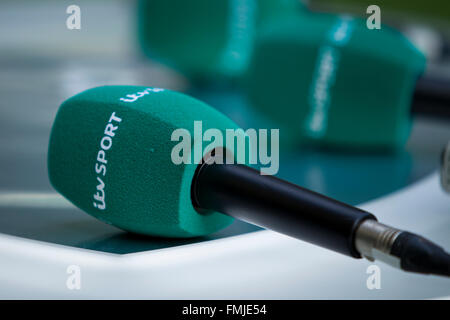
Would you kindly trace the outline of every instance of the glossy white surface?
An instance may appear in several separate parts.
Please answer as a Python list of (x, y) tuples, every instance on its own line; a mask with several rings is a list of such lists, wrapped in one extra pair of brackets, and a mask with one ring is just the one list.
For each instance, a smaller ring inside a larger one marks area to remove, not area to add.
[[(355, 260), (315, 246), (269, 231), (261, 231), (238, 236), (176, 247), (132, 254), (118, 255), (57, 245), (0, 234), (0, 298), (90, 298), (205, 299), (423, 299), (446, 297), (450, 296), (450, 279), (438, 277), (409, 274), (378, 263), (381, 271), (381, 289), (369, 290), (365, 284), (369, 275), (365, 272), (372, 263), (362, 260)], [(450, 249), (450, 197), (441, 191), (437, 175), (433, 174), (421, 181), (398, 192), (360, 206), (376, 214), (380, 221), (419, 233)], [(69, 290), (65, 284), (69, 276), (66, 272), (69, 265), (78, 265), (81, 271), (81, 290)]]

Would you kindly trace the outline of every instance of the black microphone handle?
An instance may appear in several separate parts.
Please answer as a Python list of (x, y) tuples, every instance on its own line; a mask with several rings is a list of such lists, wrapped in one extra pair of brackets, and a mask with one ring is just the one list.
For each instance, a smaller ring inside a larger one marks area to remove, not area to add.
[(355, 258), (360, 258), (361, 256), (355, 247), (355, 231), (362, 222), (368, 219), (377, 219), (372, 214), (300, 187), (272, 176), (267, 176), (260, 175), (259, 171), (244, 165), (234, 164), (209, 164), (205, 163), (198, 166), (192, 185), (191, 195), (194, 205), (206, 214), (205, 209), (220, 212), (244, 221), (300, 239)]

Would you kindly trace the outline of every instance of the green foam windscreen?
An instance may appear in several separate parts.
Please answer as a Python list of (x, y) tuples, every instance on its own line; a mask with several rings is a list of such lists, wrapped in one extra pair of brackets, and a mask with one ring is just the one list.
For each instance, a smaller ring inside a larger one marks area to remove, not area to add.
[(254, 55), (246, 75), (243, 81), (250, 103), (275, 123), (291, 143), (305, 142), (317, 144), (358, 148), (364, 147), (395, 148), (404, 144), (409, 136), (411, 122), (410, 108), (416, 81), (425, 68), (425, 59), (421, 52), (417, 49), (399, 32), (385, 25), (380, 29), (369, 30), (365, 20), (346, 16), (312, 13), (303, 13), (289, 19), (266, 25), (255, 43)]
[(261, 24), (274, 18), (295, 13), (301, 5), (300, 0), (154, 0), (140, 0), (138, 8), (138, 34), (140, 46), (146, 55), (162, 62), (192, 77), (202, 77), (217, 76), (234, 77), (242, 74), (245, 70), (251, 57), (254, 38)]
[[(194, 121), (202, 120), (202, 131), (212, 128), (221, 130), (238, 128), (235, 123), (214, 109), (199, 101), (183, 94), (164, 89), (132, 86), (106, 86), (91, 89), (78, 94), (62, 103), (58, 111), (52, 128), (48, 153), (48, 170), (51, 183), (55, 189), (78, 207), (96, 218), (125, 230), (137, 233), (169, 237), (189, 237), (205, 235), (225, 227), (232, 222), (232, 218), (217, 212), (201, 214), (194, 209), (191, 202), (191, 183), (197, 166), (194, 159), (190, 163), (173, 164), (171, 156), (173, 147), (180, 142), (171, 140), (174, 129), (185, 129), (195, 138)], [(194, 138), (192, 144), (200, 145), (204, 153), (210, 151), (204, 144)], [(221, 143), (216, 141), (216, 148)]]

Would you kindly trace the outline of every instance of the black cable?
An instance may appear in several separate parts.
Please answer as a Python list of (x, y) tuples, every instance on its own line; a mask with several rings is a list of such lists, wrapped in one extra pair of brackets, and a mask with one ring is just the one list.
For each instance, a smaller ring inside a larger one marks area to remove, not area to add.
[(354, 235), (357, 227), (364, 219), (376, 219), (372, 214), (300, 187), (272, 176), (261, 176), (258, 171), (243, 165), (219, 164), (203, 165), (195, 178), (196, 202), (197, 207), (205, 208), (220, 212), (262, 227), (268, 228), (356, 258), (361, 257), (354, 245)]

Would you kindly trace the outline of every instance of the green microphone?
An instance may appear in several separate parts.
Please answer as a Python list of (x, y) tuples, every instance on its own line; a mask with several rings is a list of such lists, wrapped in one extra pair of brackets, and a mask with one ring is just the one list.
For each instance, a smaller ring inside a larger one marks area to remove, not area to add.
[[(384, 148), (394, 148), (404, 145), (408, 138), (411, 126), (411, 111), (415, 93), (423, 93), (419, 77), (424, 73), (426, 62), (422, 53), (415, 47), (399, 32), (385, 25), (378, 30), (371, 30), (367, 28), (365, 20), (345, 15), (341, 16), (316, 13), (306, 13), (265, 26), (256, 42), (253, 57), (244, 82), (248, 98), (251, 104), (279, 126), (293, 143), (306, 142), (317, 144), (349, 147)], [(417, 95), (418, 109), (426, 112), (426, 95)]]
[[(61, 194), (78, 207), (96, 218), (130, 232), (156, 236), (184, 238), (206, 235), (226, 227), (236, 218), (318, 245), (354, 258), (380, 259), (406, 271), (450, 276), (450, 255), (440, 247), (417, 235), (381, 224), (371, 213), (345, 204), (269, 175), (261, 175), (259, 171), (247, 165), (247, 160), (237, 161), (239, 149), (224, 141), (213, 141), (203, 148), (194, 123), (200, 120), (204, 129), (213, 129), (220, 133), (239, 129), (231, 120), (202, 102), (183, 94), (158, 88), (127, 86), (107, 86), (87, 90), (65, 101), (59, 109), (51, 131), (48, 155), (48, 170), (51, 183)], [(175, 162), (172, 155), (179, 141), (173, 135), (180, 130), (195, 138), (188, 141), (192, 148), (184, 149), (183, 156), (194, 161)]]
[(138, 37), (140, 46), (145, 54), (178, 70), (192, 78), (221, 77), (235, 77), (241, 75), (245, 70), (251, 57), (254, 39), (260, 26), (267, 21), (292, 14), (303, 4), (297, 0), (213, 0), (140, 0), (138, 8)]
[(56, 189), (81, 209), (101, 220), (132, 232), (170, 237), (189, 237), (209, 234), (230, 224), (232, 219), (225, 215), (216, 213), (207, 215), (197, 214), (190, 201), (190, 189), (196, 166), (187, 164), (174, 165), (171, 161), (171, 154), (174, 144), (171, 140), (171, 133), (178, 128), (188, 129), (194, 137), (193, 121), (201, 118), (204, 131), (212, 127), (220, 130), (237, 127), (234, 123), (220, 113), (199, 101), (182, 94), (156, 88), (125, 86), (108, 86), (85, 91), (65, 101), (60, 108), (52, 129), (48, 158), (48, 169), (51, 182)]

